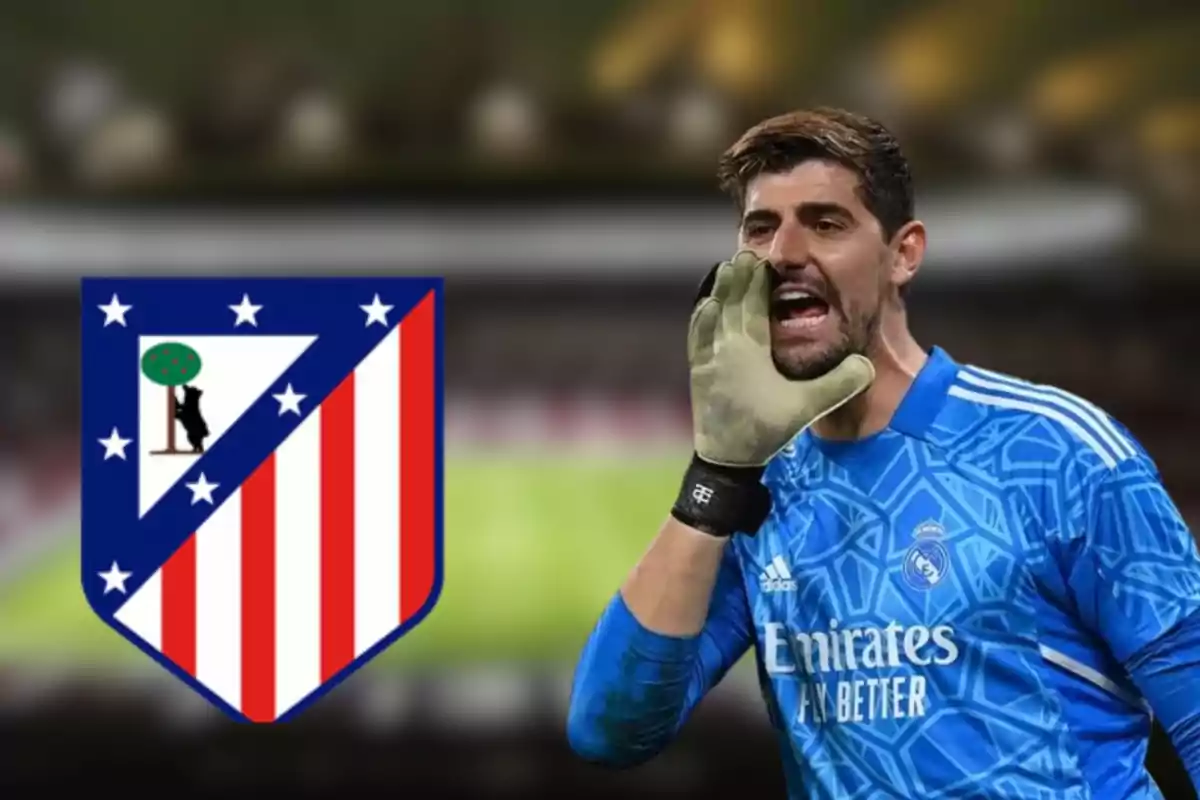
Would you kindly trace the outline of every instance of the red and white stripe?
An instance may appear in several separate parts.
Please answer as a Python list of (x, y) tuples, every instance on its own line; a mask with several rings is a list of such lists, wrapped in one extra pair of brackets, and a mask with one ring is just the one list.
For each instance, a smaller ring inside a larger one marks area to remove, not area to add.
[(435, 574), (435, 314), (432, 294), (426, 297), (256, 470), (119, 610), (116, 618), (252, 721), (268, 722), (278, 718), (422, 608), (432, 591)]

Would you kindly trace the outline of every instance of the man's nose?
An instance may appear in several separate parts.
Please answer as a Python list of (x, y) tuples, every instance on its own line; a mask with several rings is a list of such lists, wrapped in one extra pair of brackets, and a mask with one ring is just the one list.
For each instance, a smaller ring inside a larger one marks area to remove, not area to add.
[(808, 252), (806, 238), (799, 226), (793, 223), (785, 223), (777, 229), (767, 257), (776, 270), (786, 269), (786, 265), (802, 265), (807, 262)]

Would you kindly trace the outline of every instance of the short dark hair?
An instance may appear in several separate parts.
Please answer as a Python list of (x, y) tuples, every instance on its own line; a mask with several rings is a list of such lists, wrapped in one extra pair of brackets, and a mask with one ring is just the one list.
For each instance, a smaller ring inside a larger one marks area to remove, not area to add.
[(859, 197), (868, 211), (878, 219), (886, 239), (890, 240), (898, 230), (914, 218), (914, 196), (910, 167), (895, 136), (879, 121), (841, 109), (822, 107), (816, 109), (796, 111), (768, 119), (749, 129), (720, 158), (717, 176), (722, 190), (731, 195), (741, 216), (745, 209), (745, 193), (749, 183), (763, 173), (784, 172), (812, 159), (832, 161), (852, 170), (859, 178)]

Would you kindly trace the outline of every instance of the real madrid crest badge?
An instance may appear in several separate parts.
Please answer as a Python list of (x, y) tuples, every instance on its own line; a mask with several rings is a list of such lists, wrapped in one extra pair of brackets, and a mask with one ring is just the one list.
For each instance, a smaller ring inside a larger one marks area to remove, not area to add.
[(921, 591), (928, 591), (941, 582), (949, 571), (949, 553), (941, 540), (945, 534), (945, 530), (938, 522), (927, 521), (917, 526), (913, 533), (916, 540), (906, 551), (903, 564), (903, 575), (906, 582), (915, 589)]

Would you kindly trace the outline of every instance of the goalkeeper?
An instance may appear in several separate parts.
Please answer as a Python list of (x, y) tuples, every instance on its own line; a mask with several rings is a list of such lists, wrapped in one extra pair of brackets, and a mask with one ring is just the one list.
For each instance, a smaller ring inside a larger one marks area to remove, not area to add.
[(583, 651), (575, 676), (568, 722), (569, 743), (581, 757), (619, 767), (645, 762), (670, 742), (698, 702), (752, 646), (792, 797), (1161, 798), (1144, 765), (1152, 712), (1160, 717), (1194, 782), (1200, 777), (1200, 565), (1193, 539), (1161, 483), (1155, 465), (1129, 432), (1092, 404), (1068, 393), (958, 363), (941, 348), (923, 349), (908, 330), (903, 292), (922, 264), (927, 231), (915, 217), (909, 168), (895, 140), (880, 124), (847, 112), (823, 109), (770, 119), (747, 132), (722, 158), (719, 176), (739, 207), (739, 254), (710, 273), (692, 314), (688, 337), (695, 452), (668, 520), (602, 615)]

